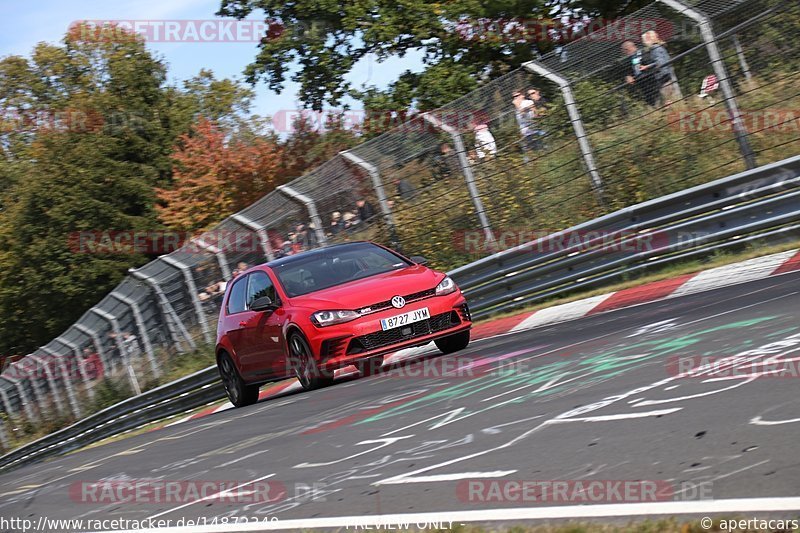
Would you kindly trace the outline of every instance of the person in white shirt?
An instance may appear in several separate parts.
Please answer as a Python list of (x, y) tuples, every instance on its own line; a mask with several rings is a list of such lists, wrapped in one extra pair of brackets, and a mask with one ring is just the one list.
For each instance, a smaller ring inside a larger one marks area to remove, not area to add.
[(481, 122), (482, 123), (473, 123), (473, 130), (475, 134), (475, 148), (477, 156), (481, 161), (488, 156), (495, 157), (497, 150), (496, 142), (491, 132), (486, 124)]

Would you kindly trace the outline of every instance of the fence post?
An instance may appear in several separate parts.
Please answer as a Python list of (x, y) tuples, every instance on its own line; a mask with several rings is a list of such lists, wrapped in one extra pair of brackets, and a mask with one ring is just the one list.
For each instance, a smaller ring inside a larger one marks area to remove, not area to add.
[(15, 378), (11, 378), (7, 376), (2, 376), (2, 378), (13, 384), (17, 390), (17, 393), (22, 407), (29, 421), (33, 422), (37, 422), (41, 419), (35, 412), (32, 407), (32, 404), (24, 388), (21, 377)]
[(214, 254), (217, 259), (219, 265), (224, 279), (226, 281), (230, 281), (232, 276), (231, 273), (224, 250), (223, 250), (216, 246), (206, 243), (201, 237), (193, 241), (196, 245), (202, 249)]
[(142, 281), (149, 285), (153, 290), (157, 298), (175, 346), (178, 351), (183, 353), (184, 351), (180, 338), (182, 337), (189, 345), (191, 350), (196, 350), (196, 345), (191, 337), (182, 321), (175, 311), (156, 279), (132, 268), (128, 271), (133, 277)]
[(80, 323), (76, 323), (72, 326), (77, 330), (85, 334), (91, 338), (99, 356), (103, 362), (103, 373), (104, 377), (109, 374), (112, 362), (110, 356), (106, 353), (105, 348), (96, 331)]
[(450, 135), (455, 146), (459, 163), (467, 185), (468, 190), (477, 214), (480, 223), (485, 235), (488, 250), (496, 250), (496, 242), (478, 190), (475, 181), (474, 175), (470, 164), (467, 158), (467, 152), (460, 133), (456, 130), (439, 119), (429, 114), (425, 113), (423, 118), (437, 128)]
[[(11, 402), (8, 396), (8, 392), (0, 385), (0, 398), (1, 396), (4, 407), (5, 414), (11, 415), (13, 410)], [(33, 421), (30, 415), (30, 411), (29, 406), (26, 406), (22, 396), (19, 397), (20, 405), (20, 411), (25, 411), (30, 421)], [(0, 374), (0, 378), (6, 381), (15, 388), (16, 388), (19, 396), (19, 386), (14, 379)]]
[(309, 197), (292, 188), (287, 185), (280, 185), (276, 189), (288, 197), (303, 204), (306, 208), (312, 221), (315, 226), (315, 233), (319, 244), (327, 244), (327, 238), (323, 229), (322, 222), (320, 218), (314, 201)]
[(189, 292), (198, 321), (202, 330), (205, 342), (209, 344), (213, 341), (208, 323), (207, 318), (203, 310), (195, 282), (192, 274), (191, 267), (167, 255), (160, 258), (165, 263), (181, 271), (184, 277), (187, 289)]
[(723, 94), (723, 98), (733, 125), (734, 133), (747, 168), (752, 169), (757, 167), (755, 155), (748, 141), (748, 132), (741, 116), (728, 73), (721, 56), (716, 37), (713, 31), (709, 18), (700, 12), (686, 5), (681, 0), (658, 0), (669, 7), (695, 21), (698, 25), (714, 71)]
[(63, 336), (55, 338), (55, 341), (67, 347), (73, 352), (77, 366), (86, 390), (88, 393), (91, 399), (94, 399), (94, 390), (91, 381), (88, 377), (85, 366), (82, 363), (82, 355), (79, 346), (67, 340)]
[(740, 66), (745, 77), (749, 83), (752, 79), (752, 74), (748, 63), (742, 47), (737, 35), (735, 34), (731, 37), (736, 51)]
[(582, 157), (590, 177), (594, 191), (602, 206), (604, 203), (602, 196), (603, 192), (603, 181), (599, 173), (594, 156), (594, 152), (585, 129), (584, 124), (569, 81), (561, 75), (542, 64), (535, 61), (531, 61), (523, 64), (526, 69), (545, 78), (558, 85), (562, 93), (566, 109), (576, 137), (578, 142)]
[(56, 352), (46, 347), (41, 347), (40, 349), (52, 357), (55, 358), (59, 365), (62, 377), (71, 409), (74, 415), (79, 420), (81, 416), (81, 411), (76, 399), (74, 388), (72, 384), (72, 378), (67, 369), (66, 363), (63, 356), (61, 356)]
[(38, 362), (42, 366), (54, 401), (59, 412), (63, 413), (65, 409), (63, 403), (60, 392), (57, 389), (52, 371), (42, 359), (36, 355), (32, 354), (27, 356), (30, 360)]
[(265, 256), (268, 261), (272, 261), (274, 259), (274, 255), (268, 235), (265, 227), (239, 213), (231, 215), (231, 219), (246, 228), (255, 232), (259, 239), (259, 241)]
[[(4, 412), (8, 415), (11, 415), (12, 411), (12, 406), (6, 390), (0, 385), (0, 398), (2, 399)], [(4, 376), (0, 376), (3, 380), (7, 378)], [(12, 385), (15, 385), (10, 381), (8, 382)], [(20, 405), (22, 408), (22, 403), (20, 399)]]
[(383, 182), (377, 167), (360, 157), (350, 151), (340, 151), (340, 155), (344, 158), (366, 170), (370, 177), (388, 228), (393, 247), (397, 246), (399, 242), (396, 232), (395, 224), (392, 212), (387, 199)]
[(156, 360), (153, 348), (149, 338), (148, 331), (146, 327), (138, 304), (133, 300), (115, 291), (111, 291), (110, 296), (129, 306), (133, 313), (135, 322), (144, 346), (146, 354), (148, 358), (152, 372), (156, 378), (160, 377), (161, 373), (159, 366)]
[(105, 320), (111, 325), (118, 351), (127, 371), (128, 377), (133, 390), (137, 396), (141, 393), (141, 389), (131, 363), (130, 358), (125, 349), (121, 339), (122, 335), (117, 318), (114, 315), (96, 307), (89, 310)]
[(0, 419), (0, 444), (2, 444), (2, 448), (7, 451), (10, 447), (8, 434), (6, 431), (6, 421)]

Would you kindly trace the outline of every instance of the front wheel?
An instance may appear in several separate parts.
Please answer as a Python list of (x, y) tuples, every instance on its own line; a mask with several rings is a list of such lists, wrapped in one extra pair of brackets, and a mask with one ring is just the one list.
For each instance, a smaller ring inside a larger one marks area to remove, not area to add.
[(304, 338), (299, 333), (293, 333), (290, 337), (288, 343), (293, 370), (301, 385), (306, 390), (313, 390), (333, 383), (333, 374), (324, 370), (319, 368), (312, 354), (310, 347)]
[(434, 341), (438, 349), (445, 354), (447, 354), (462, 350), (467, 347), (470, 341), (470, 329), (456, 334), (437, 339)]
[(218, 360), (218, 368), (225, 390), (230, 402), (236, 407), (242, 407), (256, 403), (259, 397), (259, 385), (249, 385), (245, 384), (238, 372), (232, 359), (227, 353), (223, 353)]

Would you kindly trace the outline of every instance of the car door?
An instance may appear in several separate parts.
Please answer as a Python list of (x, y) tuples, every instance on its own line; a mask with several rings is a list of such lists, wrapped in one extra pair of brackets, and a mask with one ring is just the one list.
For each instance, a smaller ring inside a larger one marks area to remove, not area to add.
[(248, 350), (247, 344), (246, 327), (246, 297), (247, 281), (246, 277), (242, 277), (234, 282), (229, 292), (227, 301), (225, 303), (225, 322), (224, 326), (226, 334), (230, 342), (239, 365), (240, 373), (245, 374), (242, 364)]
[[(283, 354), (282, 329), (285, 312), (279, 305), (279, 299), (273, 283), (268, 274), (262, 271), (254, 271), (248, 275), (247, 294), (246, 298), (247, 316), (245, 329), (248, 340), (244, 343), (248, 346), (245, 364), (245, 371), (254, 377), (268, 377), (277, 373), (283, 375), (285, 359)], [(276, 304), (276, 309), (264, 311), (252, 311), (250, 308), (254, 300), (263, 296), (268, 296)]]

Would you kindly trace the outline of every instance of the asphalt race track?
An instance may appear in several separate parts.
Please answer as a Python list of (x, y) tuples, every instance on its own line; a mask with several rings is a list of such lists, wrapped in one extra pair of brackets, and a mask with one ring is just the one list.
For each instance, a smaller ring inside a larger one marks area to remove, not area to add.
[[(22, 468), (0, 475), (0, 517), (144, 520), (155, 517), (167, 520), (231, 517), (284, 520), (487, 509), (502, 517), (504, 508), (586, 505), (579, 495), (535, 501), (519, 491), (495, 490), (520, 481), (568, 481), (571, 487), (588, 480), (648, 480), (657, 483), (661, 500), (684, 501), (795, 497), (800, 493), (800, 469), (797, 458), (800, 416), (797, 369), (800, 365), (800, 272), (718, 290), (646, 304), (556, 325), (477, 341), (458, 354), (423, 358), (363, 379), (344, 378), (331, 387), (309, 393), (294, 393)], [(139, 495), (126, 502), (86, 489), (108, 480), (200, 483), (209, 480), (225, 481), (236, 492), (234, 498), (212, 497), (201, 501)], [(684, 359), (725, 362), (745, 351), (751, 362), (735, 366), (713, 365), (699, 375), (680, 375)], [(590, 505), (620, 503), (607, 497)]]

